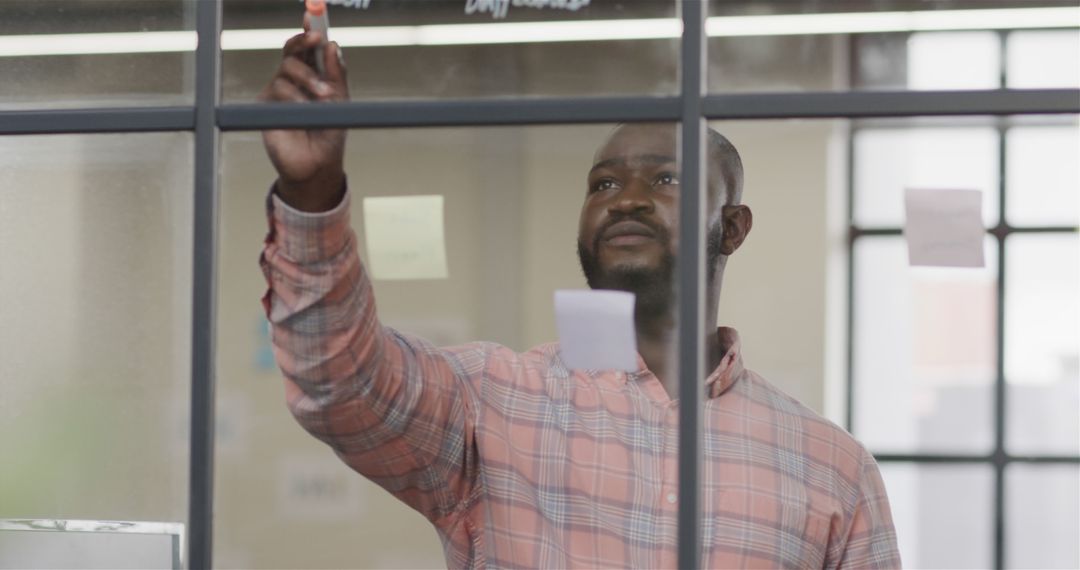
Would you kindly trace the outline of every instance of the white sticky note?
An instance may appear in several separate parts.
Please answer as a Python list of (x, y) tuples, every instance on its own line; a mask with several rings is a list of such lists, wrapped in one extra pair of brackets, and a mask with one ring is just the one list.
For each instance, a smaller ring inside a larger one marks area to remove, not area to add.
[(952, 189), (946, 190), (907, 189), (905, 196), (906, 219), (904, 234), (908, 244), (909, 262), (912, 266), (967, 267), (985, 267), (983, 242), (985, 234), (982, 217), (982, 191)]
[(371, 272), (376, 279), (389, 280), (445, 279), (448, 275), (444, 232), (443, 211), (444, 199), (440, 194), (425, 196), (379, 197), (364, 198), (363, 206), (366, 242), (370, 259)]
[(557, 290), (555, 294), (556, 323), (559, 337), (561, 354), (566, 366), (571, 369), (586, 369), (634, 371), (638, 370), (636, 338), (634, 319), (635, 295), (627, 292), (603, 290)]
[(277, 461), (276, 486), (276, 506), (278, 514), (282, 519), (329, 522), (337, 522), (355, 519), (364, 515), (367, 503), (362, 480), (336, 457), (328, 453), (299, 452), (282, 454)]

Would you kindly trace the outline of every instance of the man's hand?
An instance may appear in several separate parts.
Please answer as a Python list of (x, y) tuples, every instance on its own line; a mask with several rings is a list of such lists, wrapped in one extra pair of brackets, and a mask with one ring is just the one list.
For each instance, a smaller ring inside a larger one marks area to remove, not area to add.
[[(343, 129), (305, 130), (267, 130), (262, 133), (268, 155), (279, 175), (276, 187), (278, 195), (291, 206), (303, 211), (317, 212), (330, 210), (339, 203), (344, 182), (343, 158), (346, 134)], [(272, 80), (260, 94), (259, 99), (268, 102), (315, 102), (348, 100), (348, 86), (345, 66), (338, 44), (330, 42), (323, 51), (325, 75), (321, 78), (314, 68), (315, 47), (323, 40), (318, 32), (306, 31), (289, 39), (284, 46), (282, 62)]]

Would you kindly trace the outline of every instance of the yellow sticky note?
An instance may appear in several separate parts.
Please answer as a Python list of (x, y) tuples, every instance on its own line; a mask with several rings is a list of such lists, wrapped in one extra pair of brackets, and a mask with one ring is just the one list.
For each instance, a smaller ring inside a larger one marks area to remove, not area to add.
[(440, 195), (364, 198), (363, 203), (366, 242), (370, 260), (371, 271), (375, 279), (388, 280), (443, 279), (448, 277), (444, 231), (443, 208), (445, 199)]

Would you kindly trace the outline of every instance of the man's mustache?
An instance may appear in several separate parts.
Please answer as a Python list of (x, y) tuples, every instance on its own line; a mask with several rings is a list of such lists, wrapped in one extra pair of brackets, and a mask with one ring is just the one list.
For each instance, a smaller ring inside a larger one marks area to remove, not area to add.
[(598, 252), (601, 241), (608, 230), (613, 226), (618, 223), (626, 221), (632, 221), (644, 225), (654, 232), (658, 241), (666, 244), (669, 239), (669, 233), (667, 229), (652, 221), (646, 218), (636, 214), (622, 214), (611, 217), (599, 227), (592, 244), (592, 251), (594, 255)]

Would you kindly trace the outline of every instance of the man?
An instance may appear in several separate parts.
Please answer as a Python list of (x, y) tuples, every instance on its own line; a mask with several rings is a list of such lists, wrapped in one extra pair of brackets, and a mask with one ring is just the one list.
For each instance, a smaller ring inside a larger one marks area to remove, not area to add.
[[(633, 125), (618, 127), (596, 154), (580, 219), (579, 256), (590, 287), (631, 290), (637, 295), (636, 323), (641, 361), (637, 372), (567, 370), (554, 343), (520, 354), (490, 342), (443, 349), (381, 325), (349, 221), (343, 161), (344, 135), (341, 131), (269, 131), (265, 143), (279, 176), (268, 204), (271, 227), (261, 262), (270, 287), (264, 300), (291, 411), (307, 430), (331, 446), (342, 460), (426, 516), (439, 531), (450, 567), (669, 568), (676, 566), (677, 404), (672, 359), (674, 330), (672, 272), (677, 249), (678, 171), (675, 158), (676, 130), (671, 126)], [(708, 292), (706, 341), (710, 374), (705, 380), (702, 495), (703, 564), (713, 568), (786, 567), (813, 568), (898, 567), (900, 563), (883, 483), (873, 458), (844, 431), (816, 415), (744, 367), (737, 333), (716, 326), (715, 317), (726, 257), (736, 251), (752, 227), (751, 211), (741, 203), (742, 165), (734, 146), (715, 132), (709, 140)], [(325, 49), (325, 77), (313, 72), (309, 55), (319, 36), (307, 32), (288, 41), (281, 66), (262, 98), (274, 101), (347, 100), (345, 69), (336, 44)]]

